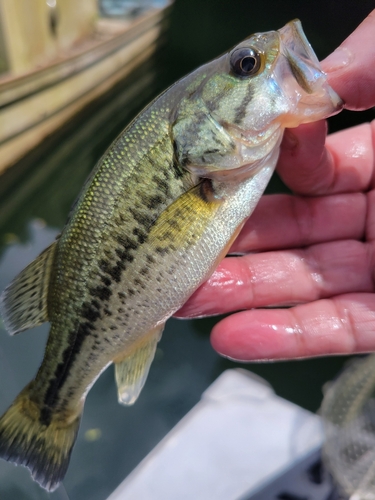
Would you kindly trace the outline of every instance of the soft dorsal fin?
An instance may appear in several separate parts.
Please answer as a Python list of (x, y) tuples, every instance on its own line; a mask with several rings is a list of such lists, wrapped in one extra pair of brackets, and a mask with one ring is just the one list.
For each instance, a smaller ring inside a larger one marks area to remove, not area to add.
[(18, 275), (3, 292), (0, 298), (0, 313), (6, 328), (11, 335), (18, 333), (41, 324), (48, 320), (47, 300), (51, 269), (53, 264), (56, 247), (56, 242), (54, 242), (23, 270)]
[(118, 390), (118, 402), (125, 405), (131, 405), (136, 401), (145, 383), (152, 362), (154, 358), (157, 344), (161, 337), (162, 332), (164, 328), (164, 323), (147, 334), (146, 336), (131, 353), (119, 360), (115, 360), (115, 377)]

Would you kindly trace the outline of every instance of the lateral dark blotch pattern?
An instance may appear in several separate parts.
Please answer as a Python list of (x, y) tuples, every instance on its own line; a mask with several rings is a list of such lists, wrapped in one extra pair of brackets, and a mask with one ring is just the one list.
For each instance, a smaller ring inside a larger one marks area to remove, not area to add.
[(52, 412), (50, 408), (46, 407), (42, 407), (40, 411), (39, 422), (43, 425), (47, 427), (51, 424), (52, 416)]
[(135, 227), (132, 232), (137, 238), (138, 240), (138, 242), (141, 246), (147, 239), (147, 233), (141, 229), (137, 227)]
[(124, 249), (129, 250), (134, 250), (138, 248), (138, 246), (137, 242), (133, 239), (125, 235), (118, 235), (117, 237), (117, 241)]
[(91, 322), (95, 322), (96, 320), (100, 318), (100, 313), (96, 307), (93, 304), (85, 303), (82, 308), (82, 316), (86, 319)]
[[(126, 268), (122, 260), (116, 262), (116, 265), (112, 266), (109, 262), (103, 259), (99, 262), (99, 266), (101, 270), (110, 276), (114, 281), (119, 282), (121, 281), (121, 275), (122, 271)], [(110, 280), (108, 284), (108, 280), (107, 279), (107, 283), (108, 287), (110, 283)]]
[(155, 174), (152, 179), (155, 183), (160, 191), (168, 198), (171, 196), (170, 189), (170, 187), (167, 181), (158, 177)]
[(90, 294), (95, 297), (99, 298), (102, 301), (108, 301), (113, 293), (109, 286), (100, 286), (90, 289)]
[(155, 209), (162, 204), (166, 202), (166, 201), (165, 197), (164, 197), (159, 194), (152, 196), (144, 199), (144, 205), (150, 210)]
[[(77, 330), (70, 333), (69, 338), (68, 347), (64, 350), (62, 361), (58, 364), (54, 373), (54, 377), (51, 379), (47, 390), (45, 394), (43, 403), (44, 405), (41, 414), (41, 424), (46, 422), (45, 426), (50, 424), (54, 408), (58, 402), (58, 396), (60, 388), (62, 387), (70, 373), (70, 368), (74, 363), (77, 356), (80, 352), (84, 341), (95, 329), (94, 323), (97, 318), (92, 321), (87, 321), (79, 323)], [(86, 302), (82, 307), (81, 316), (90, 309), (92, 309), (91, 304), (89, 306)]]
[(136, 222), (142, 226), (148, 231), (151, 227), (155, 221), (155, 217), (142, 211), (134, 209), (135, 208), (130, 208), (129, 211), (133, 217)]
[(111, 280), (106, 276), (100, 275), (100, 278), (102, 282), (103, 282), (106, 287), (109, 287), (111, 284)]
[(134, 260), (134, 256), (129, 252), (129, 250), (116, 249), (115, 252), (117, 255), (121, 260), (121, 261), (125, 262), (125, 261), (130, 263)]

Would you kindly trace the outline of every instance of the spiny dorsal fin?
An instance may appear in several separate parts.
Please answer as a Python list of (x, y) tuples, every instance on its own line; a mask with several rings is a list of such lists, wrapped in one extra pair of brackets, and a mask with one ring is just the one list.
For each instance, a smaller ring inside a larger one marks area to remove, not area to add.
[(6, 328), (11, 335), (18, 333), (41, 324), (48, 321), (47, 299), (51, 268), (53, 263), (56, 247), (56, 241), (45, 250), (16, 277), (4, 291), (0, 298), (0, 313)]
[(162, 332), (164, 328), (164, 323), (147, 334), (147, 337), (137, 347), (137, 348), (125, 357), (115, 362), (115, 377), (118, 390), (118, 402), (125, 405), (131, 405), (136, 401), (144, 385), (152, 362), (155, 354), (157, 344), (161, 337)]

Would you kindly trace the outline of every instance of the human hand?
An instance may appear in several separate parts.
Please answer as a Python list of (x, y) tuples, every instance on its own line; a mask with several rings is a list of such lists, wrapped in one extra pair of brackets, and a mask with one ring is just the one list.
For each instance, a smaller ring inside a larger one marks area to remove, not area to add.
[[(216, 324), (211, 335), (212, 346), (221, 354), (239, 360), (283, 359), (331, 354), (345, 354), (375, 350), (375, 121), (326, 136), (326, 122), (322, 121), (285, 131), (277, 173), (295, 194), (264, 196), (232, 247), (231, 252), (245, 254), (224, 259), (210, 279), (200, 287), (176, 315), (180, 317), (194, 317), (220, 314), (237, 311)], [(375, 106), (375, 9), (344, 43), (321, 64), (328, 75), (330, 84), (343, 99), (347, 109), (362, 110)], [(252, 309), (272, 306), (272, 309)]]

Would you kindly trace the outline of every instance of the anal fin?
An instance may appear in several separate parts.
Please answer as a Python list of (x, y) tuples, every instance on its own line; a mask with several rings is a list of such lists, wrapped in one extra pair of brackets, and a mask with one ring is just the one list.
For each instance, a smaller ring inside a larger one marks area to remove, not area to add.
[(152, 362), (154, 358), (157, 344), (161, 337), (162, 332), (164, 328), (164, 323), (147, 334), (132, 351), (119, 359), (115, 360), (115, 377), (118, 390), (118, 400), (120, 404), (129, 405), (133, 404), (137, 399), (145, 383)]
[(51, 269), (54, 259), (57, 242), (54, 242), (23, 270), (17, 276), (4, 291), (0, 297), (0, 313), (6, 328), (11, 335), (18, 333), (41, 324), (48, 320), (47, 300)]

